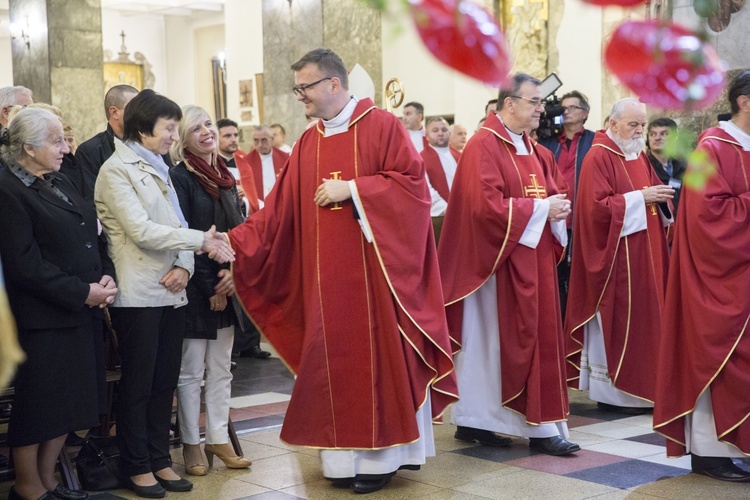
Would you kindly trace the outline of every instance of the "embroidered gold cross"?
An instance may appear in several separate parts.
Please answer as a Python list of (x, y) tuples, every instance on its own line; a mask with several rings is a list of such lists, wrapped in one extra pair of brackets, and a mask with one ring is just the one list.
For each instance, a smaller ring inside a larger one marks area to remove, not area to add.
[(536, 178), (536, 174), (530, 174), (532, 185), (524, 187), (524, 193), (526, 197), (533, 197), (539, 199), (543, 199), (547, 197), (546, 188), (538, 184)]
[[(657, 215), (656, 203), (649, 203), (646, 205), (649, 205), (651, 210), (651, 215)], [(650, 186), (644, 186), (644, 189), (646, 189)]]
[[(330, 172), (330, 174), (334, 180), (341, 180), (340, 174), (342, 173), (341, 171), (338, 171), (334, 172)], [(339, 202), (335, 202), (331, 208), (329, 209), (334, 210), (338, 210), (342, 209)]]

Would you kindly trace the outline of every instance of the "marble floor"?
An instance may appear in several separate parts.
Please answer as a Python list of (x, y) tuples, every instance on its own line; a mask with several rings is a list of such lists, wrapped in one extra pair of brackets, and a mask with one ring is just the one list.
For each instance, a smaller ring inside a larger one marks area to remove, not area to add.
[[(638, 500), (659, 499), (750, 499), (750, 483), (740, 484), (726, 483), (690, 473), (689, 457), (666, 459), (664, 438), (651, 431), (651, 415), (630, 417), (602, 412), (579, 391), (571, 391), (570, 440), (581, 445), (582, 450), (571, 457), (553, 457), (530, 451), (525, 440), (517, 439), (510, 448), (490, 448), (457, 441), (452, 437), (456, 427), (447, 424), (434, 426), (437, 452), (420, 471), (400, 471), (385, 489), (367, 496), (372, 499), (514, 499), (588, 499), (613, 500), (626, 498)], [(234, 359), (238, 364), (233, 385), (231, 412), (245, 455), (254, 463), (249, 470), (229, 470), (217, 459), (209, 476), (191, 478), (195, 487), (191, 493), (168, 493), (168, 498), (184, 500), (197, 499), (245, 499), (272, 500), (352, 498), (356, 496), (351, 490), (334, 488), (322, 475), (317, 451), (287, 446), (279, 440), (280, 427), (293, 384), (293, 378), (277, 357), (266, 360)], [(137, 498), (125, 489), (91, 496), (100, 500), (115, 498)], [(181, 449), (172, 451), (176, 472), (184, 473)], [(0, 497), (4, 498), (11, 483), (0, 484)]]

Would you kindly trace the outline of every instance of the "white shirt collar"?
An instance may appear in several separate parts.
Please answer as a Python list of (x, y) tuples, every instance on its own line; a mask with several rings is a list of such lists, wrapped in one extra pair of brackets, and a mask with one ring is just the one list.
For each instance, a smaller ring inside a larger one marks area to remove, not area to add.
[(504, 123), (498, 112), (496, 115), (508, 133), (511, 138), (516, 149), (516, 154), (520, 156), (523, 155), (530, 155), (530, 151), (529, 151), (527, 146), (523, 139), (523, 133), (517, 134), (511, 131)]
[(733, 122), (731, 121), (723, 121), (719, 123), (719, 127), (721, 128), (736, 140), (740, 144), (744, 151), (750, 151), (750, 135), (744, 131)]

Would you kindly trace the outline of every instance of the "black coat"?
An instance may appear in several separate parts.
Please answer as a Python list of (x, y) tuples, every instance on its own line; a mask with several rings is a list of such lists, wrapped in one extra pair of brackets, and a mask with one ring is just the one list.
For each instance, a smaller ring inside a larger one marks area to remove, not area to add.
[[(210, 311), (209, 298), (215, 294), (214, 287), (219, 283), (218, 272), (222, 269), (229, 269), (228, 265), (221, 265), (209, 258), (207, 254), (196, 254), (194, 274), (188, 283), (186, 290), (188, 298), (185, 338), (202, 339), (217, 339), (217, 328), (233, 324), (234, 314), (231, 298), (228, 302), (227, 308), (221, 313)], [(223, 227), (217, 221), (217, 211), (223, 209), (220, 203), (212, 198), (202, 187), (194, 174), (190, 173), (182, 162), (170, 169), (170, 176), (179, 200), (181, 209), (190, 229), (208, 231), (215, 223), (218, 231), (227, 231), (232, 227)], [(236, 187), (232, 187), (231, 194), (238, 214), (242, 214)]]
[[(649, 149), (647, 156), (655, 172), (664, 185), (668, 185), (670, 180), (670, 176), (659, 160), (654, 157)], [(672, 159), (672, 178), (682, 181), (684, 175), (687, 167), (685, 163), (675, 159)], [(676, 215), (679, 202), (681, 188), (675, 188), (675, 193), (672, 201), (674, 206), (674, 212)]]
[[(583, 160), (592, 145), (595, 133), (587, 129), (586, 129), (578, 141), (576, 154), (575, 177), (576, 188), (577, 186)], [(556, 161), (558, 160), (561, 150), (561, 146), (558, 136), (553, 136), (539, 141), (540, 144), (550, 150), (554, 155)]]
[(10, 304), (19, 329), (47, 329), (77, 327), (91, 321), (91, 314), (100, 315), (98, 308), (92, 309), (85, 305), (91, 283), (99, 281), (104, 273), (116, 278), (113, 264), (107, 255), (105, 238), (99, 237), (94, 202), (83, 200), (67, 177), (61, 176), (53, 183), (74, 203), (70, 206), (36, 180), (29, 188), (8, 168), (0, 171), (0, 251)]

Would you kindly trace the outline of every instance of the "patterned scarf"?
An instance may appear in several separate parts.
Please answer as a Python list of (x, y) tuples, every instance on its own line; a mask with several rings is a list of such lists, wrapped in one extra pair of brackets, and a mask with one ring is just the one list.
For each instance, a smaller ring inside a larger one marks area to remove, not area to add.
[(214, 166), (208, 165), (204, 160), (185, 149), (183, 153), (187, 170), (195, 174), (199, 182), (203, 188), (213, 199), (220, 200), (220, 190), (230, 189), (235, 186), (235, 182), (234, 178), (227, 168), (225, 163), (220, 155), (214, 154)]

